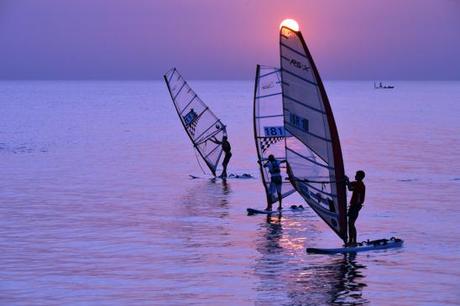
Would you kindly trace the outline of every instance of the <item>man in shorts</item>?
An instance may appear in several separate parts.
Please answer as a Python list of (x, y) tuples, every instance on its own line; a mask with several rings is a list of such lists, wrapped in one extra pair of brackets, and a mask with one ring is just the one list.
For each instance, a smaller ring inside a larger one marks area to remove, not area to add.
[[(286, 160), (279, 161), (275, 159), (274, 155), (269, 155), (268, 160), (263, 166), (268, 168), (271, 178), (270, 182), (269, 191), (270, 195), (274, 198), (274, 195), (277, 194), (279, 203), (278, 210), (282, 210), (282, 196), (281, 192), (282, 186), (282, 179), (280, 165), (286, 162)], [(272, 211), (272, 203), (268, 203), (266, 210)]]
[(363, 205), (365, 198), (365, 186), (363, 180), (365, 176), (365, 172), (361, 170), (356, 172), (355, 181), (349, 182), (348, 177), (345, 177), (347, 186), (349, 190), (353, 192), (351, 197), (350, 204), (348, 211), (348, 217), (349, 237), (348, 246), (355, 246), (357, 243), (357, 231), (355, 227), (355, 223), (359, 215), (359, 211), (360, 211)]
[(218, 177), (226, 179), (227, 177), (227, 167), (230, 160), (232, 156), (231, 150), (231, 146), (228, 140), (228, 136), (223, 136), (222, 141), (218, 140), (214, 137), (209, 140), (213, 142), (213, 143), (221, 145), (224, 153), (224, 158), (222, 163), (223, 169), (222, 174)]

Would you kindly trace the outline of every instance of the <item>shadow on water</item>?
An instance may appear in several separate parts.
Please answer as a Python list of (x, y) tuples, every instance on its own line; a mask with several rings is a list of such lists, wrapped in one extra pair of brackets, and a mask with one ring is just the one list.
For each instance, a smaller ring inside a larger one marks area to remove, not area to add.
[(283, 227), (283, 221), (281, 216), (267, 218), (264, 224), (261, 224), (262, 234), (257, 244), (257, 250), (262, 256), (256, 260), (254, 270), (260, 281), (257, 289), (258, 293), (256, 305), (320, 305), (325, 304), (338, 305), (360, 305), (370, 303), (363, 296), (362, 290), (367, 286), (365, 282), (363, 272), (367, 267), (358, 262), (356, 254), (351, 254), (335, 256), (309, 256), (305, 254), (301, 254), (304, 258), (299, 259), (299, 254), (292, 251), (294, 237), (288, 237), (287, 231)]

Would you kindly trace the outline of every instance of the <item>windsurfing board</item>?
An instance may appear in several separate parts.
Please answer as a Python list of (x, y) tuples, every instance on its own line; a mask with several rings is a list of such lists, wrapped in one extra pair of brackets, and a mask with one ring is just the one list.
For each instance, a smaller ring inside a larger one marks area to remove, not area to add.
[(224, 178), (217, 176), (206, 175), (200, 176), (189, 174), (189, 177), (192, 179), (212, 179), (210, 180), (219, 179), (227, 179), (225, 180), (232, 179), (254, 179), (255, 177), (250, 174), (246, 173), (241, 173), (243, 174), (231, 174)]
[(250, 215), (264, 214), (267, 215), (278, 214), (286, 212), (301, 212), (305, 211), (305, 209), (302, 205), (296, 206), (297, 205), (293, 205), (287, 208), (284, 208), (280, 210), (262, 210), (250, 208), (247, 208), (247, 214)]
[(310, 254), (335, 254), (339, 253), (343, 254), (350, 253), (354, 253), (368, 251), (378, 250), (394, 248), (398, 248), (403, 246), (403, 240), (398, 238), (393, 237), (389, 239), (370, 240), (364, 241), (355, 246), (346, 247), (338, 248), (307, 248), (306, 252)]

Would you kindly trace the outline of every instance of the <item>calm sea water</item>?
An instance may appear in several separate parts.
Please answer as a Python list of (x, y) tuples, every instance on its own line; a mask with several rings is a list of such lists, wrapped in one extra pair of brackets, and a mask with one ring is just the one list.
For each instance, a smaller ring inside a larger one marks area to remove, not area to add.
[[(307, 255), (304, 247), (336, 247), (341, 242), (313, 212), (268, 219), (262, 216), (245, 216), (246, 207), (265, 207), (263, 189), (258, 179), (218, 181), (189, 179), (188, 174), (201, 175), (193, 150), (178, 119), (163, 82), (0, 82), (0, 305), (57, 305), (68, 304), (101, 305), (275, 305), (371, 304), (376, 305), (460, 305), (460, 206), (458, 202), (460, 195), (460, 82), (395, 82), (395, 90), (374, 90), (372, 82), (326, 82), (341, 138), (346, 170), (351, 177), (358, 168), (366, 170), (367, 200), (357, 224), (360, 240), (397, 236), (405, 240), (405, 248), (346, 256)], [(191, 84), (227, 126), (233, 149), (229, 172), (248, 172), (258, 176), (251, 120), (253, 86), (251, 82), (195, 82)], [(302, 200), (293, 195), (286, 203), (300, 204)]]

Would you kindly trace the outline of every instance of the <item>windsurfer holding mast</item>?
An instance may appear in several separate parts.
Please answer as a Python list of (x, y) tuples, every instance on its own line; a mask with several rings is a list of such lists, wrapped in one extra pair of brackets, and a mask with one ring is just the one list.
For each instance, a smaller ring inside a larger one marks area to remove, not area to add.
[[(271, 176), (270, 184), (269, 189), (269, 193), (273, 198), (275, 194), (277, 194), (279, 203), (278, 210), (282, 210), (282, 193), (281, 195), (282, 183), (281, 171), (280, 167), (281, 163), (286, 163), (286, 160), (278, 161), (271, 153), (268, 157), (268, 161), (262, 167), (267, 167)], [(272, 209), (272, 203), (268, 201), (266, 210), (271, 211)]]
[(214, 136), (209, 140), (216, 144), (222, 145), (222, 149), (225, 155), (222, 163), (223, 169), (222, 174), (218, 177), (225, 178), (227, 177), (227, 167), (230, 160), (232, 156), (231, 150), (231, 146), (228, 140), (228, 136), (223, 136), (222, 141), (217, 140)]
[(355, 227), (355, 223), (358, 217), (360, 211), (363, 205), (365, 198), (365, 186), (363, 180), (365, 176), (365, 172), (361, 170), (356, 172), (355, 181), (349, 183), (349, 178), (345, 176), (346, 184), (349, 190), (353, 192), (352, 195), (348, 212), (348, 219), (349, 237), (348, 246), (355, 246), (357, 243), (357, 231)]

